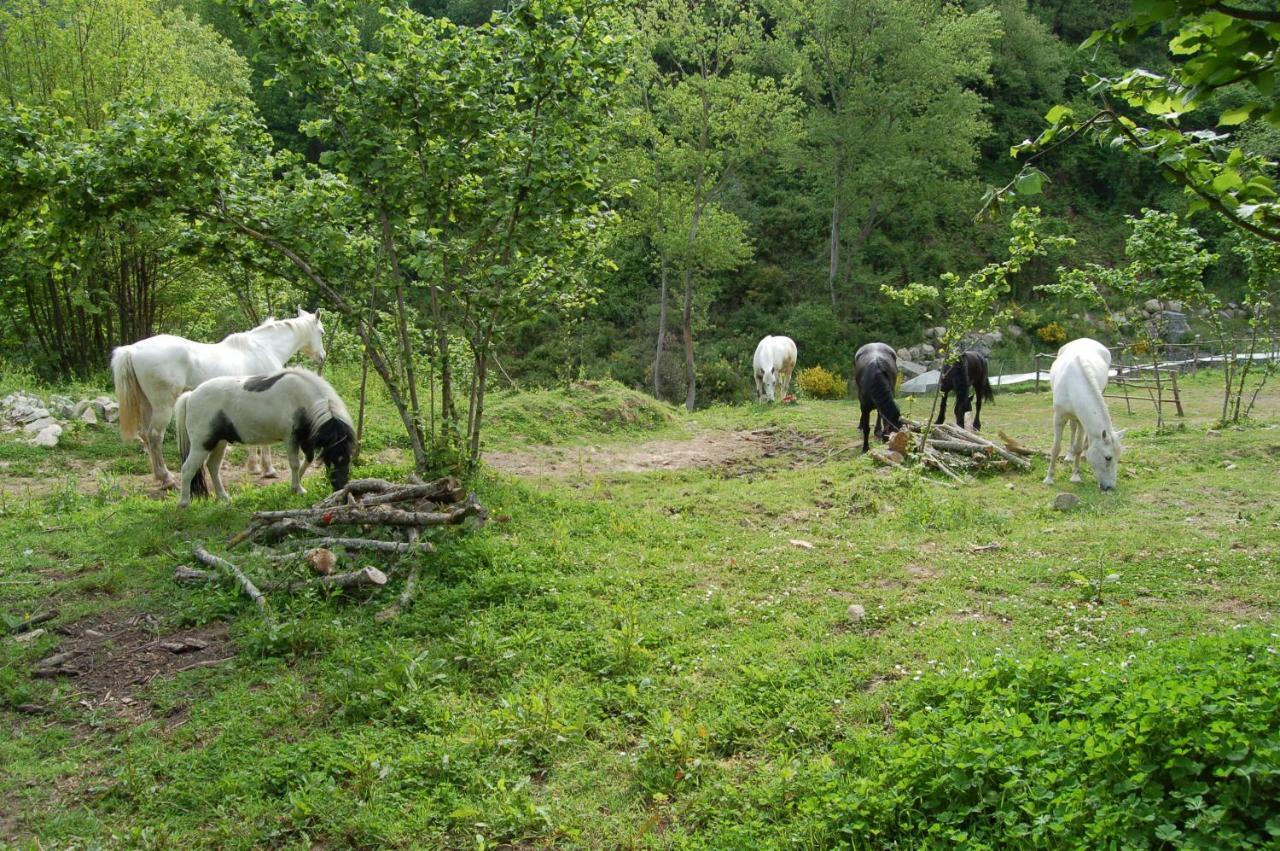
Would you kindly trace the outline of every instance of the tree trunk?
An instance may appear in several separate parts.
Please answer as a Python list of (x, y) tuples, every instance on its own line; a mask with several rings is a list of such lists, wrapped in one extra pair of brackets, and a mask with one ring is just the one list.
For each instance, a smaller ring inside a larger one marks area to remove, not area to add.
[(836, 309), (836, 282), (839, 271), (840, 247), (842, 218), (841, 199), (841, 190), (843, 179), (843, 163), (839, 151), (837, 151), (833, 184), (833, 195), (830, 234), (830, 245), (828, 279), (830, 297), (832, 309)]
[(661, 370), (665, 341), (667, 321), (668, 265), (665, 251), (660, 251), (660, 292), (658, 326), (655, 360), (653, 370), (653, 386), (655, 398), (661, 399)]
[(687, 388), (685, 405), (687, 410), (693, 412), (696, 400), (696, 375), (694, 355), (694, 344), (691, 324), (692, 310), (692, 271), (687, 269), (684, 272), (684, 295), (682, 325), (682, 332), (684, 345)]

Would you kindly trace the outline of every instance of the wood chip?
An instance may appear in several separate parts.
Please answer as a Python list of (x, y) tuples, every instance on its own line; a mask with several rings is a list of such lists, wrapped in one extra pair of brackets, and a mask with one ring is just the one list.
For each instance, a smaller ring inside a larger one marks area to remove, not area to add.
[(799, 539), (790, 539), (789, 542), (792, 546), (802, 549), (811, 550), (815, 548), (813, 544), (807, 541)]

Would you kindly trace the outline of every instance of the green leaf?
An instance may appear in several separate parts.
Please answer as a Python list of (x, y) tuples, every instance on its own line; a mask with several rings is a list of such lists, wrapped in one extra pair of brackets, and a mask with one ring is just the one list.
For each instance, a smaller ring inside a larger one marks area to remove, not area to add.
[(1021, 195), (1036, 195), (1042, 192), (1043, 184), (1047, 179), (1046, 175), (1038, 169), (1028, 169), (1019, 174), (1015, 182), (1015, 190)]
[(1238, 125), (1248, 120), (1254, 111), (1261, 108), (1260, 104), (1252, 103), (1230, 109), (1222, 113), (1218, 122), (1218, 126), (1233, 126)]
[(1048, 111), (1045, 117), (1046, 122), (1057, 125), (1060, 121), (1073, 115), (1073, 110), (1066, 106), (1062, 105), (1056, 105)]

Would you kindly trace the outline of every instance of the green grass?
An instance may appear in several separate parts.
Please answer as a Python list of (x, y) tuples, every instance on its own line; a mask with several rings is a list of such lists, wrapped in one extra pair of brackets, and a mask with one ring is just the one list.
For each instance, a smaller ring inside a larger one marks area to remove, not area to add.
[[(843, 453), (822, 464), (730, 475), (712, 469), (524, 481), (485, 473), (474, 486), (498, 521), (476, 534), (441, 539), (425, 569), (413, 609), (385, 625), (373, 616), (399, 589), (399, 579), (370, 602), (340, 597), (277, 598), (274, 628), (230, 589), (175, 586), (168, 577), (195, 539), (222, 541), (259, 508), (306, 504), (282, 485), (234, 491), (231, 505), (196, 504), (187, 513), (139, 493), (130, 475), (89, 487), (62, 484), (73, 464), (137, 466), (136, 450), (94, 435), (69, 444), (51, 464), (0, 435), (0, 458), (58, 482), (39, 496), (8, 495), (0, 509), (0, 610), (11, 617), (56, 604), (62, 624), (105, 613), (154, 613), (160, 631), (227, 620), (236, 661), (151, 681), (133, 715), (79, 704), (75, 681), (31, 679), (30, 666), (59, 643), (54, 632), (27, 646), (0, 639), (0, 837), (24, 847), (210, 848), (291, 847), (823, 847), (845, 842), (866, 847), (977, 844), (1054, 848), (1095, 842), (999, 827), (1023, 811), (970, 792), (977, 765), (1027, 764), (1030, 802), (1059, 765), (1103, 783), (1119, 782), (1107, 762), (1066, 756), (1094, 741), (1131, 748), (1123, 718), (1164, 717), (1162, 678), (1249, 710), (1252, 726), (1196, 703), (1203, 728), (1253, 736), (1256, 788), (1275, 788), (1275, 631), (1280, 602), (1280, 509), (1275, 482), (1280, 393), (1267, 396), (1257, 424), (1207, 439), (1217, 376), (1184, 381), (1187, 425), (1157, 433), (1150, 411), (1128, 415), (1113, 401), (1117, 426), (1130, 428), (1118, 492), (1103, 495), (1092, 482), (1043, 487), (1043, 460), (1028, 474), (982, 476), (961, 490)], [(602, 401), (563, 390), (495, 401), (491, 445), (635, 441), (698, 429), (789, 427), (851, 445), (857, 406), (846, 402), (712, 408), (690, 417), (651, 403), (622, 429), (587, 411), (631, 398), (607, 387)], [(1048, 397), (1002, 393), (983, 424), (1047, 448)], [(1172, 845), (1197, 829), (1157, 808), (1130, 844)], [(393, 443), (389, 411), (379, 401), (370, 413), (375, 451)], [(1063, 489), (1082, 497), (1076, 511), (1055, 512), (1049, 503)], [(1017, 701), (1038, 709), (1023, 726), (1005, 718)], [(1266, 821), (1276, 813), (1275, 797), (1246, 803)], [(1215, 666), (1232, 665), (1238, 676), (1202, 686)], [(1086, 725), (1058, 737), (1051, 725), (1063, 716)], [(45, 716), (16, 712), (26, 702), (46, 706)], [(1089, 738), (1089, 719), (1116, 735)], [(1076, 676), (1090, 665), (1113, 674)]]

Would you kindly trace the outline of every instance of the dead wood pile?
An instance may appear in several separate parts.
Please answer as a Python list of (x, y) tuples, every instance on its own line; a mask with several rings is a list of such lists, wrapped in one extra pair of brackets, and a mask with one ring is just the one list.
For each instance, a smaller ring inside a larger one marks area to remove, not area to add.
[[(185, 584), (232, 581), (269, 617), (269, 602), (263, 592), (298, 592), (310, 589), (344, 590), (381, 588), (402, 564), (409, 564), (403, 592), (379, 617), (392, 617), (410, 605), (422, 561), (418, 556), (434, 552), (434, 545), (423, 537), (424, 533), (462, 524), (473, 517), (475, 526), (484, 523), (486, 512), (473, 494), (466, 494), (458, 480), (449, 476), (431, 482), (411, 481), (400, 485), (383, 479), (358, 479), (307, 508), (254, 512), (246, 529), (230, 538), (227, 551), (249, 543), (254, 547), (247, 558), (277, 572), (306, 565), (314, 577), (280, 576), (256, 580), (238, 564), (210, 552), (199, 541), (193, 544), (193, 556), (212, 571), (182, 565), (174, 570), (174, 581)], [(368, 564), (342, 572), (334, 572), (340, 561), (337, 551), (342, 551), (348, 559), (379, 560), (379, 566)]]
[(920, 425), (908, 422), (906, 428), (892, 435), (885, 447), (876, 449), (871, 453), (874, 460), (887, 466), (902, 467), (910, 457), (916, 459), (921, 465), (938, 471), (956, 481), (963, 481), (963, 474), (985, 469), (1027, 471), (1031, 466), (1029, 458), (1038, 453), (1000, 432), (1001, 445), (949, 423), (932, 424), (927, 434), (922, 437)]

